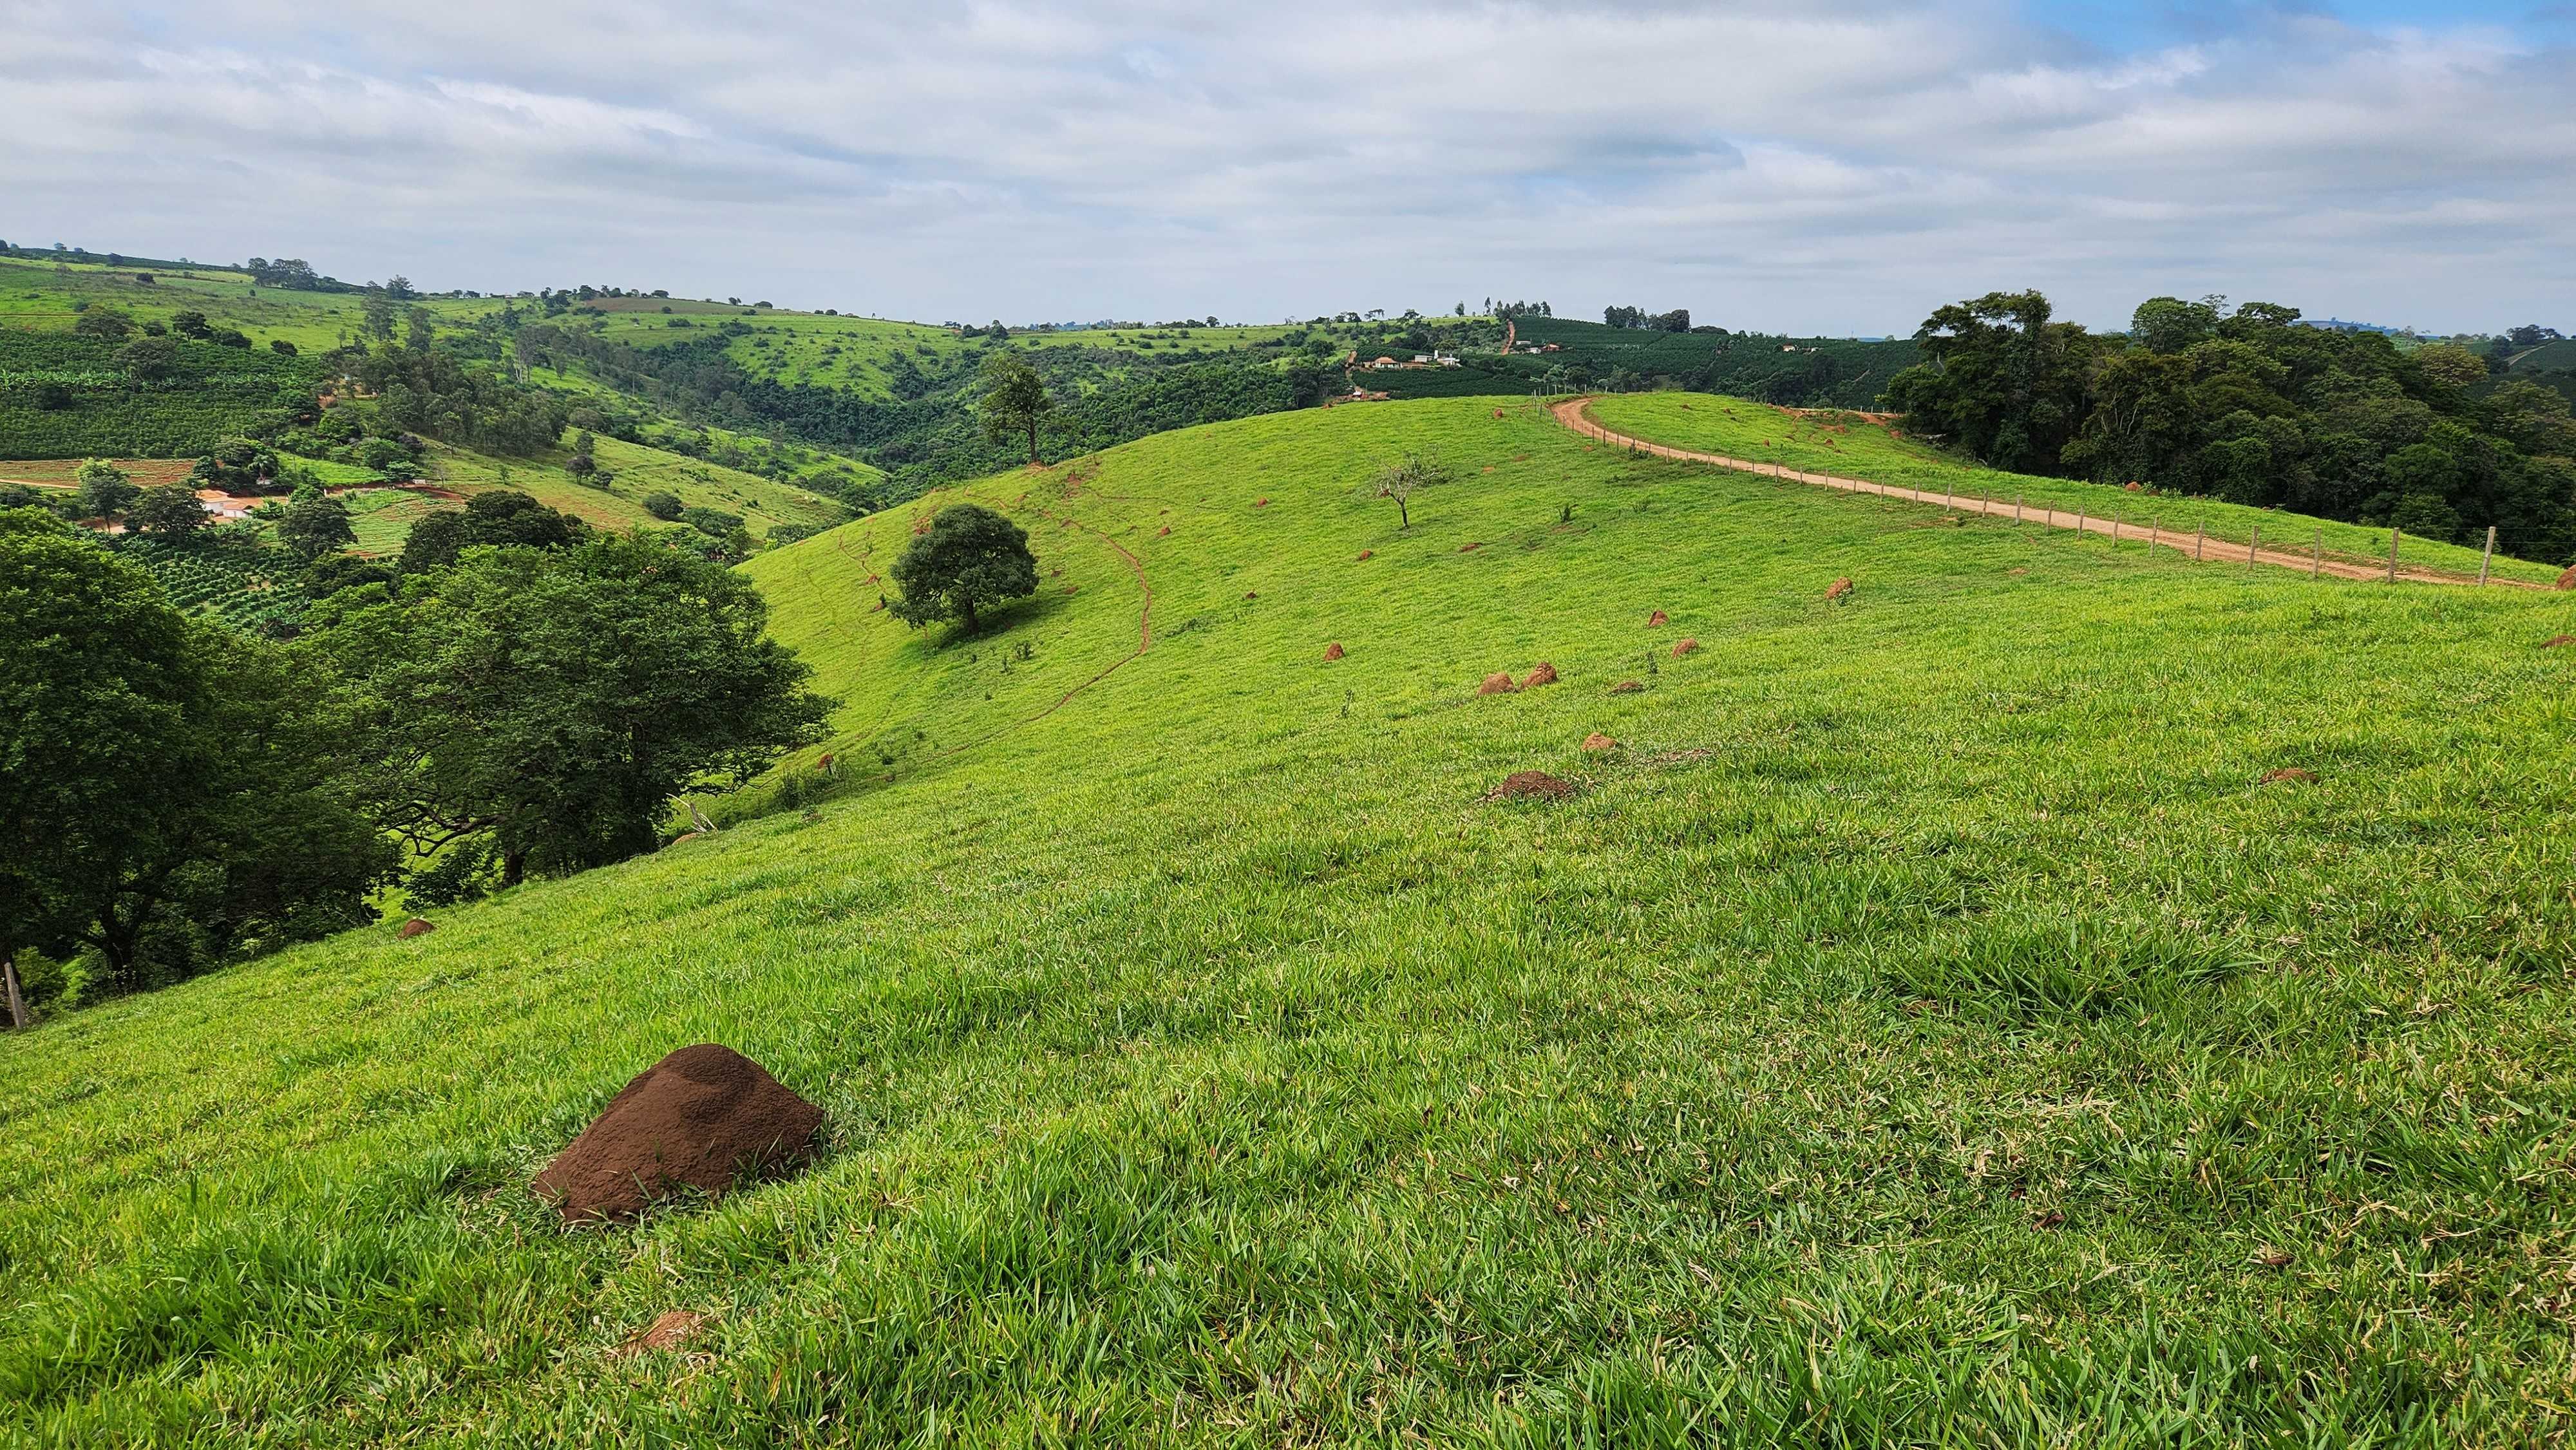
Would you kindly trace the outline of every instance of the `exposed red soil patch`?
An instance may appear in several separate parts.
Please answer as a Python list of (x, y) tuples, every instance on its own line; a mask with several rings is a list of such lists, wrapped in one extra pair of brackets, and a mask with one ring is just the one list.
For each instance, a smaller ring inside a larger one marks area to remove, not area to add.
[(1594, 753), (1611, 751), (1619, 748), (1619, 742), (1613, 738), (1598, 732), (1586, 735), (1581, 747), (1586, 752)]
[(1165, 525), (1160, 528), (1158, 536), (1168, 536), (1171, 532), (1170, 526)]
[(1253, 600), (1258, 598), (1257, 592), (1253, 591), (1247, 591), (1244, 596), (1245, 600)]
[(1256, 500), (1253, 506), (1257, 508), (1267, 507), (1271, 501), (1266, 497), (1261, 497)]
[(1345, 657), (1345, 650), (1339, 642), (1331, 642), (1327, 647), (1324, 653), (1324, 659), (1328, 661), (1340, 660)]
[(2315, 772), (2304, 768), (2292, 767), (2271, 769), (2265, 772), (2258, 783), (2267, 784), (2282, 782), (2315, 782), (2318, 778)]
[(1681, 657), (1697, 651), (1700, 647), (1698, 641), (1694, 638), (1686, 638), (1676, 642), (1671, 652), (1674, 657)]
[(1642, 692), (1645, 688), (1641, 681), (1631, 679), (1622, 681), (1612, 686), (1607, 693), (1614, 694), (1626, 694)]
[(1481, 799), (1488, 800), (1555, 800), (1567, 798), (1577, 793), (1578, 788), (1575, 784), (1535, 770), (1514, 772)]
[(1481, 696), (1511, 693), (1518, 688), (1509, 672), (1496, 672), (1485, 677), (1476, 692)]
[(2576, 642), (2576, 635), (2559, 634), (2543, 642), (2539, 648), (2546, 649), (2557, 648)]
[(1521, 681), (1520, 688), (1529, 689), (1556, 683), (1559, 677), (1551, 663), (1541, 662)]
[(622, 1343), (610, 1353), (615, 1356), (624, 1357), (647, 1352), (665, 1351), (678, 1348), (697, 1336), (708, 1317), (684, 1310), (671, 1310), (659, 1315), (651, 1324)]
[(1356, 557), (1356, 561), (1367, 561), (1373, 557), (1373, 550), (1362, 550)]
[(1471, 542), (1461, 546), (1458, 552), (1472, 552), (1481, 548), (1482, 542)]
[(1839, 599), (1849, 594), (1854, 586), (1848, 577), (1837, 579), (1826, 591), (1825, 598), (1829, 601)]
[(1660, 627), (1668, 623), (1668, 618), (1666, 612), (1660, 609), (1656, 609), (1651, 614), (1647, 623), (1649, 627)]
[(415, 917), (406, 921), (398, 933), (401, 939), (412, 939), (430, 933), (436, 929), (434, 924), (424, 919)]
[(672, 1052), (626, 1085), (594, 1122), (535, 1177), (534, 1190), (555, 1204), (566, 1221), (633, 1218), (655, 1199), (690, 1187), (719, 1196), (744, 1178), (762, 1176), (803, 1159), (822, 1123), (822, 1111), (781, 1084), (757, 1063), (722, 1045), (698, 1044)]

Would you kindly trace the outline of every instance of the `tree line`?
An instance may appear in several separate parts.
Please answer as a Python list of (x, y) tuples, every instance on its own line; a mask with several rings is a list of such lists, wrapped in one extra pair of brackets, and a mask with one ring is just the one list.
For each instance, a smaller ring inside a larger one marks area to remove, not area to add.
[(1992, 294), (1938, 308), (1915, 334), (1925, 360), (1892, 378), (1885, 397), (1913, 432), (1960, 449), (1997, 468), (2152, 487), (2380, 526), (2435, 540), (2474, 542), (2492, 525), (2506, 551), (2561, 563), (2576, 556), (2576, 429), (2565, 394), (2520, 380), (2489, 388), (2489, 360), (2453, 343), (2403, 348), (2383, 334), (2305, 327), (2295, 307), (2159, 297), (2139, 305), (2125, 334), (2098, 334), (2055, 318), (2047, 298), (2034, 292)]
[(395, 565), (324, 552), (309, 567), (305, 587), (316, 596), (293, 639), (266, 639), (182, 612), (144, 569), (98, 538), (33, 508), (0, 508), (0, 802), (0, 954), (12, 1000), (137, 991), (373, 919), (377, 893), (400, 882), (416, 902), (456, 901), (538, 875), (578, 871), (651, 849), (672, 797), (687, 790), (732, 788), (817, 732), (830, 703), (807, 689), (808, 668), (765, 635), (765, 605), (745, 579), (668, 535), (601, 535), (523, 495), (494, 491), (423, 524)]

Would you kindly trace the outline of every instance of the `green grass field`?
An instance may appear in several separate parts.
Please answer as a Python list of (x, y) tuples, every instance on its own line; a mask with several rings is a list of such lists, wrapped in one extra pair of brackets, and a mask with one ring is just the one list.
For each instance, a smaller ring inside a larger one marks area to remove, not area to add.
[[(1732, 398), (1680, 393), (1653, 393), (1603, 398), (1590, 406), (1594, 419), (1616, 433), (1670, 446), (1944, 494), (2010, 499), (2137, 525), (2144, 537), (2155, 531), (2188, 536), (2205, 527), (2214, 554), (2223, 540), (2242, 550), (2258, 529), (2267, 548), (2307, 550), (2321, 541), (2325, 557), (2361, 563), (2385, 563), (2390, 543), (2389, 531), (2195, 497), (2137, 494), (2113, 486), (1983, 469), (1854, 414), (1796, 412)], [(2480, 550), (2401, 536), (2399, 564), (2475, 576), (2480, 566)], [(2536, 584), (2555, 581), (2559, 566), (2497, 557), (2491, 576)]]
[[(0, 1041), (0, 1416), (30, 1443), (2437, 1445), (2553, 1443), (2570, 1429), (2576, 905), (2569, 654), (2536, 647), (2576, 623), (2569, 595), (2335, 582), (2207, 564), (1591, 446), (1523, 403), (1486, 399), (1295, 412), (1176, 433), (965, 489), (1030, 527), (1044, 587), (979, 639), (904, 630), (869, 585), (940, 496), (767, 553), (746, 566), (840, 706), (833, 783), (802, 762), (778, 779), (842, 794), (618, 866), (440, 914), (433, 936), (363, 930)], [(829, 1153), (805, 1175), (611, 1232), (562, 1232), (527, 1192), (530, 1175), (636, 1071), (701, 1039), (745, 1050), (828, 1110)], [(1385, 460), (1426, 446), (1459, 477), (1414, 499), (1411, 531), (1358, 487)], [(668, 1309), (712, 1316), (687, 1353), (611, 1353)], [(1481, 799), (1523, 768), (1582, 786), (1554, 804)], [(1480, 699), (1480, 678), (1545, 662), (1560, 684)]]

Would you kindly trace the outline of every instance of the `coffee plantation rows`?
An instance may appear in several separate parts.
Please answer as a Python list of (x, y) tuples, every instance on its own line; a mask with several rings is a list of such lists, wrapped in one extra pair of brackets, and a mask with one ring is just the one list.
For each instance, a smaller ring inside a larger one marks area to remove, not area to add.
[(110, 544), (118, 554), (146, 568), (161, 585), (171, 603), (185, 612), (217, 618), (247, 632), (279, 637), (294, 633), (311, 601), (288, 554), (258, 542), (256, 526), (233, 526), (215, 530), (212, 539), (175, 544), (144, 537), (115, 537)]

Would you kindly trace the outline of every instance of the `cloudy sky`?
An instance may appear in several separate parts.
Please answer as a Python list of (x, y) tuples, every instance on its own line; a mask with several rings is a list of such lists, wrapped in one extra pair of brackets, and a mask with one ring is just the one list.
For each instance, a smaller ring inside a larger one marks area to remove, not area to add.
[(773, 5), (730, 0), (442, 0), (435, 4), (0, 0), (0, 111), (14, 118), (0, 158), (0, 238), (216, 260), (293, 255), (352, 281), (402, 272), (424, 287), (506, 290), (590, 282), (930, 320), (1299, 316), (1543, 296), (1569, 316), (1629, 303), (1744, 328), (1866, 334), (1909, 331), (1943, 299), (2038, 285), (2074, 319), (2116, 325), (2142, 296), (2218, 292), (2372, 321), (2483, 330), (2536, 319), (2576, 331), (2576, 2), (2403, 0), (1756, 0), (1522, 4), (1511, 0), (1388, 0), (1340, 8), (1179, 0)]

